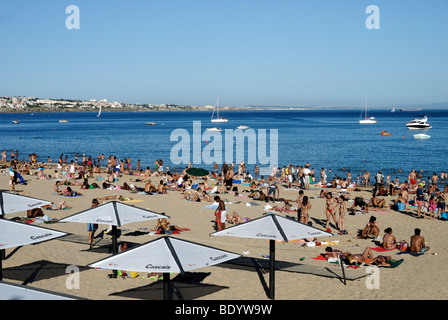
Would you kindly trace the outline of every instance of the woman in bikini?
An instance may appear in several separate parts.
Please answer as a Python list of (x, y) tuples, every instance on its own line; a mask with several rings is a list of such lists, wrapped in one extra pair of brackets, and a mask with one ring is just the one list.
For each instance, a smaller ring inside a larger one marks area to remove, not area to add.
[(330, 225), (330, 214), (333, 219), (337, 228), (338, 225), (335, 214), (335, 210), (332, 196), (331, 192), (330, 192), (326, 194), (327, 199), (326, 200), (326, 206), (325, 213), (327, 221), (326, 224), (326, 230), (327, 232), (331, 232), (329, 227)]
[(371, 249), (372, 248), (367, 247), (362, 254), (348, 254), (347, 257), (350, 263), (364, 263), (371, 259), (371, 260), (375, 258)]
[(345, 229), (344, 218), (346, 210), (345, 197), (342, 195), (340, 195), (337, 199), (339, 210), (339, 229), (341, 234), (347, 234), (347, 232)]
[(303, 198), (301, 204), (301, 209), (300, 222), (304, 224), (307, 224), (309, 219), (309, 211), (311, 208), (311, 204), (309, 201), (308, 196), (303, 196)]
[(389, 227), (384, 230), (385, 234), (383, 238), (383, 248), (386, 249), (392, 249), (396, 248), (397, 244), (395, 236), (392, 235), (392, 229)]

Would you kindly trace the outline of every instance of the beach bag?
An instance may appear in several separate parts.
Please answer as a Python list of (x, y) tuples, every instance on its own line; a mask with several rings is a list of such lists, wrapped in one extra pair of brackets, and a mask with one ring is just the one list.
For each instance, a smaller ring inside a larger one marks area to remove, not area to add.
[(408, 243), (406, 241), (402, 240), (397, 243), (398, 250), (401, 252), (406, 252), (408, 249)]
[(448, 213), (446, 212), (442, 212), (441, 215), (441, 219), (444, 220), (448, 220)]

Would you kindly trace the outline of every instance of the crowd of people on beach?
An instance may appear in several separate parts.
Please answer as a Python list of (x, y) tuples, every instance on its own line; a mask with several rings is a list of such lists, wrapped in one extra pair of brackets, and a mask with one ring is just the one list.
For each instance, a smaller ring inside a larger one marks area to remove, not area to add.
[[(227, 224), (236, 225), (251, 220), (234, 211), (229, 212), (226, 208), (226, 195), (248, 198), (256, 202), (265, 203), (267, 211), (286, 215), (304, 224), (311, 224), (314, 220), (330, 233), (332, 227), (341, 235), (349, 234), (345, 226), (345, 218), (347, 214), (367, 214), (374, 208), (401, 210), (416, 209), (416, 219), (425, 219), (427, 213), (430, 220), (447, 219), (445, 199), (448, 192), (448, 185), (442, 185), (448, 180), (447, 173), (443, 172), (438, 176), (435, 172), (428, 178), (423, 177), (424, 172), (411, 171), (406, 181), (401, 181), (397, 178), (391, 179), (390, 175), (385, 176), (380, 170), (373, 175), (374, 183), (368, 170), (353, 179), (350, 170), (342, 170), (346, 175), (342, 177), (336, 174), (328, 181), (327, 170), (321, 168), (319, 180), (309, 162), (302, 166), (291, 165), (273, 169), (269, 176), (260, 176), (256, 166), (254, 176), (247, 170), (244, 161), (237, 165), (224, 163), (220, 166), (214, 164), (213, 169), (207, 175), (195, 176), (190, 175), (191, 163), (182, 170), (172, 172), (162, 159), (157, 159), (152, 167), (143, 168), (138, 159), (134, 168), (129, 157), (122, 159), (112, 155), (106, 158), (103, 154), (95, 158), (82, 154), (70, 159), (62, 154), (57, 161), (37, 162), (37, 154), (30, 154), (27, 160), (18, 161), (18, 151), (11, 150), (9, 162), (6, 150), (1, 153), (3, 167), (9, 170), (10, 182), (10, 191), (16, 191), (15, 186), (19, 183), (27, 183), (23, 177), (34, 176), (38, 179), (55, 179), (54, 194), (66, 196), (81, 196), (86, 192), (74, 191), (72, 186), (79, 186), (81, 190), (97, 189), (122, 190), (148, 195), (157, 194), (166, 194), (170, 191), (177, 191), (185, 201), (212, 203), (215, 207), (215, 230), (223, 230)], [(373, 215), (359, 235), (359, 239), (379, 238), (380, 230)], [(384, 265), (388, 263), (387, 258), (372, 258), (373, 253), (367, 250), (361, 254), (344, 253), (344, 257), (362, 262), (369, 258), (370, 263), (378, 262)], [(407, 247), (412, 252), (423, 252), (427, 249), (418, 229)], [(312, 199), (320, 199), (325, 202), (325, 222), (313, 217)], [(392, 228), (386, 228), (382, 243), (396, 247), (400, 246), (392, 234)], [(283, 194), (284, 190), (298, 190), (297, 197), (285, 198)], [(357, 191), (367, 191), (371, 193), (371, 198), (350, 195)], [(312, 189), (320, 189), (319, 197), (313, 197), (306, 193)], [(117, 199), (122, 200), (133, 199), (114, 195), (101, 200)], [(59, 209), (68, 207), (64, 201), (51, 206)], [(119, 183), (122, 176), (131, 176), (130, 182)], [(42, 211), (29, 213), (30, 217), (42, 216)], [(145, 187), (138, 187), (136, 183), (143, 183)]]

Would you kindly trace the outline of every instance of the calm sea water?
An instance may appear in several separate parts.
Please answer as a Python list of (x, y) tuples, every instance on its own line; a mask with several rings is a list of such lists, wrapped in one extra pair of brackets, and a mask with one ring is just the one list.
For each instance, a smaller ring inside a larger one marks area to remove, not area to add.
[[(378, 119), (378, 124), (368, 125), (359, 124), (360, 111), (298, 111), (288, 110), (284, 111), (230, 111), (219, 114), (228, 118), (229, 123), (215, 124), (210, 123), (211, 112), (142, 112), (104, 113), (98, 118), (95, 113), (47, 113), (25, 114), (0, 114), (0, 149), (8, 149), (8, 159), (10, 149), (19, 149), (19, 159), (27, 158), (29, 153), (37, 153), (39, 161), (46, 161), (48, 156), (56, 162), (60, 154), (68, 155), (69, 161), (77, 153), (96, 157), (100, 154), (115, 155), (119, 158), (130, 157), (135, 168), (136, 159), (141, 159), (142, 167), (153, 166), (155, 160), (160, 158), (173, 170), (175, 166), (170, 160), (170, 151), (178, 143), (169, 139), (174, 129), (185, 129), (193, 136), (193, 121), (201, 121), (203, 133), (206, 128), (218, 126), (223, 129), (236, 129), (241, 123), (255, 130), (266, 129), (269, 137), (270, 129), (278, 129), (278, 158), (279, 166), (292, 164), (303, 165), (308, 161), (317, 173), (323, 168), (331, 169), (330, 178), (335, 174), (345, 177), (347, 169), (355, 177), (364, 170), (369, 170), (372, 174), (381, 169), (383, 173), (404, 178), (411, 169), (424, 170), (424, 176), (431, 176), (433, 172), (448, 171), (448, 161), (446, 157), (446, 148), (448, 140), (448, 110), (423, 110), (433, 128), (426, 132), (432, 139), (420, 140), (413, 138), (414, 131), (408, 130), (405, 125), (407, 121), (419, 116), (419, 112), (398, 112), (392, 113), (388, 110), (373, 110), (369, 113)], [(382, 129), (391, 132), (391, 136), (380, 136)], [(155, 121), (156, 126), (149, 126), (144, 123)], [(67, 119), (69, 123), (58, 123), (62, 119)], [(19, 120), (20, 124), (13, 124), (12, 120)], [(210, 168), (207, 164), (195, 166)], [(397, 172), (400, 168), (404, 171), (401, 175)], [(253, 171), (253, 165), (248, 165), (249, 170)], [(206, 146), (206, 142), (202, 142), (202, 148)], [(266, 144), (269, 151), (269, 138)], [(182, 163), (177, 169), (185, 167)]]

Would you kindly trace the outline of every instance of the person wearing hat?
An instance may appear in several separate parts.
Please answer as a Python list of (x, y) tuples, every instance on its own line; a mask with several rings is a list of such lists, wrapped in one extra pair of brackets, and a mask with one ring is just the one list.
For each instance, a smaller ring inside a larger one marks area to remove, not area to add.
[(423, 188), (424, 184), (421, 182), (420, 182), (416, 191), (416, 196), (415, 200), (417, 204), (418, 208), (417, 209), (417, 218), (420, 219), (421, 217), (421, 209), (422, 209), (425, 198)]

